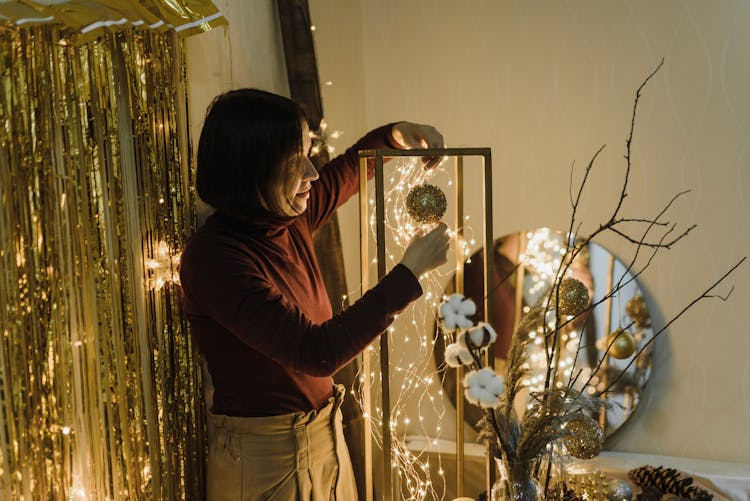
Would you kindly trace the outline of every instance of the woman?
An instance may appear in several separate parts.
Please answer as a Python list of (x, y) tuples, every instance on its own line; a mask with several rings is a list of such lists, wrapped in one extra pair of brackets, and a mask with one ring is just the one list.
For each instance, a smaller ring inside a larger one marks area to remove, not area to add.
[(318, 173), (307, 157), (310, 146), (309, 130), (301, 109), (289, 99), (258, 90), (243, 88), (218, 96), (209, 108), (200, 137), (196, 183), (199, 196), (217, 210), (188, 241), (183, 252), (180, 271), (186, 313), (214, 383), (213, 406), (208, 416), (216, 430), (208, 450), (208, 499), (356, 500), (356, 487), (341, 429), (339, 408), (344, 392), (333, 384), (332, 375), (367, 346), (390, 325), (396, 315), (422, 294), (418, 276), (446, 262), (448, 239), (444, 223), (407, 246), (401, 262), (355, 304), (334, 317), (313, 251), (312, 232), (358, 190), (358, 150), (388, 147), (405, 148), (443, 147), (442, 138), (435, 128), (404, 122), (375, 129)]

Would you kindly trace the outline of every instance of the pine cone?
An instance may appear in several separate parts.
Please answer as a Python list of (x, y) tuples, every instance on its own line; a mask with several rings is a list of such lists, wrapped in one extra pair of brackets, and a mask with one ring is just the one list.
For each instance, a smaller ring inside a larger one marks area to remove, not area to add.
[(641, 492), (635, 496), (634, 501), (660, 501), (663, 496), (660, 490), (654, 487), (645, 486), (641, 486)]
[(690, 477), (683, 477), (679, 471), (671, 468), (644, 466), (630, 471), (629, 475), (635, 484), (642, 488), (647, 496), (652, 496), (661, 495), (655, 498), (643, 498), (646, 499), (659, 499), (665, 494), (675, 494), (689, 501), (710, 501), (714, 497), (706, 491), (693, 484), (693, 479)]

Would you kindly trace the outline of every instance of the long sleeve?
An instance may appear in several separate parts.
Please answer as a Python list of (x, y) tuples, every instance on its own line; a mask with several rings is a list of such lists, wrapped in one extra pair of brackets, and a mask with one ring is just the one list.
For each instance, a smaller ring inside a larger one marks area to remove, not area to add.
[[(313, 185), (310, 201), (306, 215), (313, 230), (321, 226), (339, 206), (346, 202), (350, 197), (359, 191), (359, 151), (369, 149), (397, 148), (390, 133), (393, 123), (375, 129), (363, 137), (341, 155), (335, 158), (321, 169), (320, 177)], [(368, 165), (368, 179), (374, 175), (374, 161)]]
[(341, 313), (326, 321), (314, 322), (302, 310), (306, 297), (289, 297), (304, 292), (292, 290), (281, 291), (277, 282), (273, 284), (274, 270), (268, 271), (257, 259), (249, 259), (243, 248), (228, 243), (205, 240), (188, 247), (183, 256), (181, 271), (184, 294), (189, 312), (209, 318), (249, 347), (282, 366), (314, 376), (329, 376), (353, 358), (392, 323), (394, 316), (422, 294), (421, 287), (411, 272), (404, 266), (398, 265), (358, 301)]

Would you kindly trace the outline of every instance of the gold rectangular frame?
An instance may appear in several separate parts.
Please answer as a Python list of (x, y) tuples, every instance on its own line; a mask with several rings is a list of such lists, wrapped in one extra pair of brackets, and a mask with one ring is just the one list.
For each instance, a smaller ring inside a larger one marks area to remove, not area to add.
[[(409, 150), (391, 149), (363, 150), (359, 152), (360, 162), (360, 255), (361, 289), (363, 295), (369, 288), (369, 241), (367, 175), (367, 161), (373, 158), (375, 162), (375, 196), (378, 281), (386, 274), (385, 233), (384, 159), (396, 157), (451, 157), (455, 158), (456, 221), (463, 222), (463, 181), (464, 157), (483, 157), (483, 178), (482, 183), (484, 216), (483, 249), (493, 249), (492, 193), (492, 171), (491, 150), (487, 148), (446, 148)], [(390, 423), (391, 419), (388, 332), (384, 332), (380, 338), (380, 355), (382, 390), (381, 407), (383, 411), (383, 458), (382, 501), (393, 501), (398, 495), (394, 490)], [(364, 423), (365, 479), (366, 501), (373, 501), (373, 474), (371, 406), (371, 363), (369, 349), (362, 352), (362, 370), (366, 375), (363, 390)], [(456, 377), (456, 488), (458, 496), (462, 496), (464, 488), (464, 406), (462, 369), (458, 367)], [(490, 287), (493, 277), (493, 252), (484, 251), (484, 302), (485, 322), (492, 323), (491, 295), (493, 291)], [(455, 291), (463, 294), (463, 254), (456, 251)], [(495, 463), (488, 450), (486, 465), (486, 485), (488, 495), (495, 478)], [(456, 231), (455, 250), (463, 239), (463, 225), (459, 224)], [(489, 349), (485, 365), (494, 368), (494, 358)]]

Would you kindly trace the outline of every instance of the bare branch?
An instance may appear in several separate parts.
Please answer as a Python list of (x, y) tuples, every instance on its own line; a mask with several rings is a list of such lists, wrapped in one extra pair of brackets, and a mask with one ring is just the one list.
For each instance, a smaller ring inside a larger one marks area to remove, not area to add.
[(579, 189), (576, 198), (575, 203), (573, 203), (573, 207), (574, 211), (571, 223), (571, 229), (572, 227), (572, 222), (575, 218), (575, 209), (577, 209), (582, 193), (587, 181), (590, 172), (593, 167), (595, 160), (607, 145), (602, 145), (595, 153), (590, 160), (584, 172), (584, 176), (579, 186)]
[(620, 218), (614, 222), (614, 224), (625, 223), (629, 222), (640, 223), (648, 223), (652, 226), (667, 226), (672, 223), (666, 222), (659, 222), (655, 220), (644, 219), (632, 218)]
[[(651, 247), (656, 247), (670, 249), (672, 245), (673, 245), (686, 236), (694, 229), (698, 226), (694, 224), (687, 228), (683, 233), (666, 243), (661, 242), (653, 243), (638, 240), (615, 228), (610, 226), (608, 229), (632, 243), (640, 246)], [(670, 228), (670, 232), (675, 229), (676, 224)]]
[(718, 298), (722, 300), (722, 301), (726, 301), (731, 295), (734, 290), (734, 286), (732, 286), (727, 294), (723, 296), (721, 295), (708, 295), (705, 297), (710, 298)]
[(613, 220), (616, 218), (618, 213), (627, 194), (626, 192), (629, 180), (629, 176), (631, 168), (631, 149), (636, 120), (637, 111), (639, 100), (641, 96), (641, 91), (664, 64), (664, 59), (662, 59), (660, 63), (642, 83), (639, 87), (636, 92), (631, 119), (631, 125), (628, 137), (626, 141), (626, 171), (620, 197), (611, 218)]
[(575, 204), (573, 198), (573, 194), (572, 190), (573, 184), (573, 175), (575, 164), (575, 160), (574, 160), (571, 165), (570, 169), (569, 190), (569, 197), (571, 205), (571, 207), (575, 208)]
[(709, 294), (712, 290), (722, 282), (738, 268), (748, 257), (745, 256), (709, 287), (700, 295), (694, 299), (650, 338), (638, 351), (629, 363), (623, 368), (618, 376), (609, 385), (604, 391), (605, 393), (611, 389), (614, 385), (619, 380), (638, 357), (653, 341), (695, 304), (704, 299), (717, 297), (723, 300), (727, 300), (733, 289), (733, 287), (725, 297), (716, 295)]

